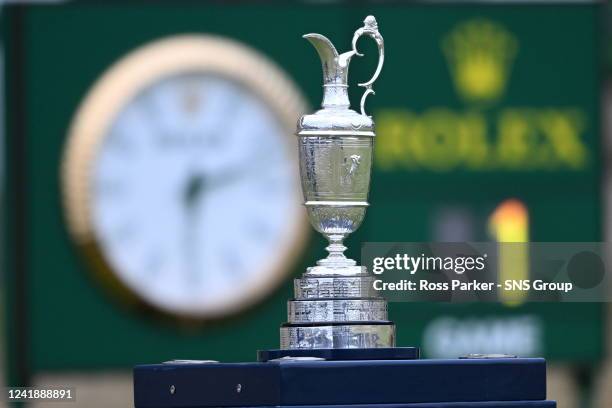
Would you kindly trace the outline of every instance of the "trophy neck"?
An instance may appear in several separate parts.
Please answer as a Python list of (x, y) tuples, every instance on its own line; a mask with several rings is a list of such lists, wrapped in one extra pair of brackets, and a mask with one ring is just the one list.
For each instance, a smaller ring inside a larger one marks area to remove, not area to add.
[(324, 92), (322, 106), (324, 108), (349, 108), (348, 89), (348, 71), (351, 58), (357, 53), (354, 50), (339, 54), (334, 46), (329, 39), (322, 35), (313, 33), (304, 36), (315, 48), (320, 58), (323, 72), (323, 84)]
[(324, 84), (323, 87), (323, 98), (321, 106), (325, 109), (328, 108), (333, 108), (348, 109), (350, 105), (348, 94), (348, 86), (345, 84)]

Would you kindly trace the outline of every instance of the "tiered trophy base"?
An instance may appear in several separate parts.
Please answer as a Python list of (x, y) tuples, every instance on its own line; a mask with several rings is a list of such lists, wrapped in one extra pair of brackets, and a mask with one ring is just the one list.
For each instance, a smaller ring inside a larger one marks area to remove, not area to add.
[(295, 298), (288, 302), (288, 322), (280, 328), (280, 349), (346, 349), (391, 348), (395, 346), (395, 325), (387, 318), (387, 303), (372, 287), (374, 277), (366, 272), (366, 267), (356, 266), (333, 268), (319, 265), (308, 269), (304, 276), (294, 280)]
[(354, 322), (304, 325), (286, 323), (281, 328), (280, 345), (281, 349), (343, 349), (366, 348), (380, 348), (395, 347), (395, 325), (388, 321), (377, 321), (375, 322)]

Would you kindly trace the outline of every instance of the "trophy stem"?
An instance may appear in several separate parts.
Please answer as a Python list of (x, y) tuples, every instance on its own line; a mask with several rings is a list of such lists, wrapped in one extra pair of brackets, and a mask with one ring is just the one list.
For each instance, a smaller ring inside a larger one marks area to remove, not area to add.
[(317, 265), (339, 268), (340, 267), (355, 266), (356, 262), (353, 260), (348, 258), (344, 255), (344, 251), (348, 248), (342, 243), (347, 234), (331, 234), (326, 236), (330, 244), (326, 248), (329, 254), (326, 258), (317, 261)]

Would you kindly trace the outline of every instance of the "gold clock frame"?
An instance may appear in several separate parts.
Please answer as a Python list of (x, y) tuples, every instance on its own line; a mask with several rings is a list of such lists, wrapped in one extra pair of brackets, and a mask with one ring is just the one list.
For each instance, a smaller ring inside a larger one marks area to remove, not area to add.
[[(253, 286), (249, 296), (225, 309), (202, 313), (180, 313), (162, 309), (130, 289), (115, 272), (105, 257), (95, 231), (91, 213), (91, 188), (90, 181), (93, 163), (110, 126), (124, 105), (149, 86), (162, 79), (185, 73), (211, 73), (239, 83), (259, 96), (280, 120), (287, 134), (287, 147), (297, 156), (297, 149), (293, 136), (296, 122), (307, 106), (305, 101), (296, 85), (276, 64), (257, 51), (228, 38), (210, 35), (178, 35), (154, 41), (134, 50), (115, 63), (97, 80), (80, 105), (70, 126), (61, 167), (61, 183), (65, 217), (70, 235), (98, 278), (126, 303), (148, 313), (188, 322), (214, 320), (231, 317), (258, 304), (276, 290), (287, 276), (285, 272), (294, 264), (305, 244), (308, 231), (305, 212), (301, 212), (294, 222), (294, 226), (286, 228), (290, 235), (281, 240), (285, 245), (270, 255), (272, 278)], [(295, 169), (297, 197), (301, 197), (296, 159)]]

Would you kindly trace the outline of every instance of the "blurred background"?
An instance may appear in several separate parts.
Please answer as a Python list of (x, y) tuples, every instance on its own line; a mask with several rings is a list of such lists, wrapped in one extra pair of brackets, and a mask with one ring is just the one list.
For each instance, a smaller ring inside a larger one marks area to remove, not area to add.
[[(132, 407), (131, 366), (175, 359), (254, 361), (256, 350), (279, 347), (279, 325), (286, 320), (286, 300), (292, 296), (292, 280), (324, 254), (325, 241), (311, 230), (303, 214), (293, 129), (299, 115), (320, 105), (322, 77), (319, 57), (301, 35), (313, 31), (328, 36), (341, 52), (349, 50), (352, 34), (367, 14), (375, 14), (386, 44), (386, 63), (366, 110), (376, 119), (377, 135), (369, 209), (363, 226), (348, 239), (349, 255), (358, 259), (361, 241), (603, 241), (611, 229), (607, 204), (610, 193), (607, 121), (612, 117), (608, 83), (612, 61), (611, 14), (606, 2), (505, 2), (311, 1), (278, 2), (162, 1), (36, 2), (4, 2), (1, 9), (3, 92), (2, 110), (2, 265), (1, 272), (3, 384), (77, 387), (77, 401), (68, 407)], [(421, 347), (424, 358), (452, 358), (469, 353), (503, 353), (547, 358), (549, 399), (557, 399), (560, 407), (611, 407), (612, 374), (609, 306), (602, 303), (514, 304), (390, 304), (390, 316), (398, 326), (398, 345)], [(355, 83), (369, 79), (376, 65), (376, 46), (365, 38), (358, 44), (367, 56), (353, 61), (350, 76), (353, 107), (361, 96)]]

